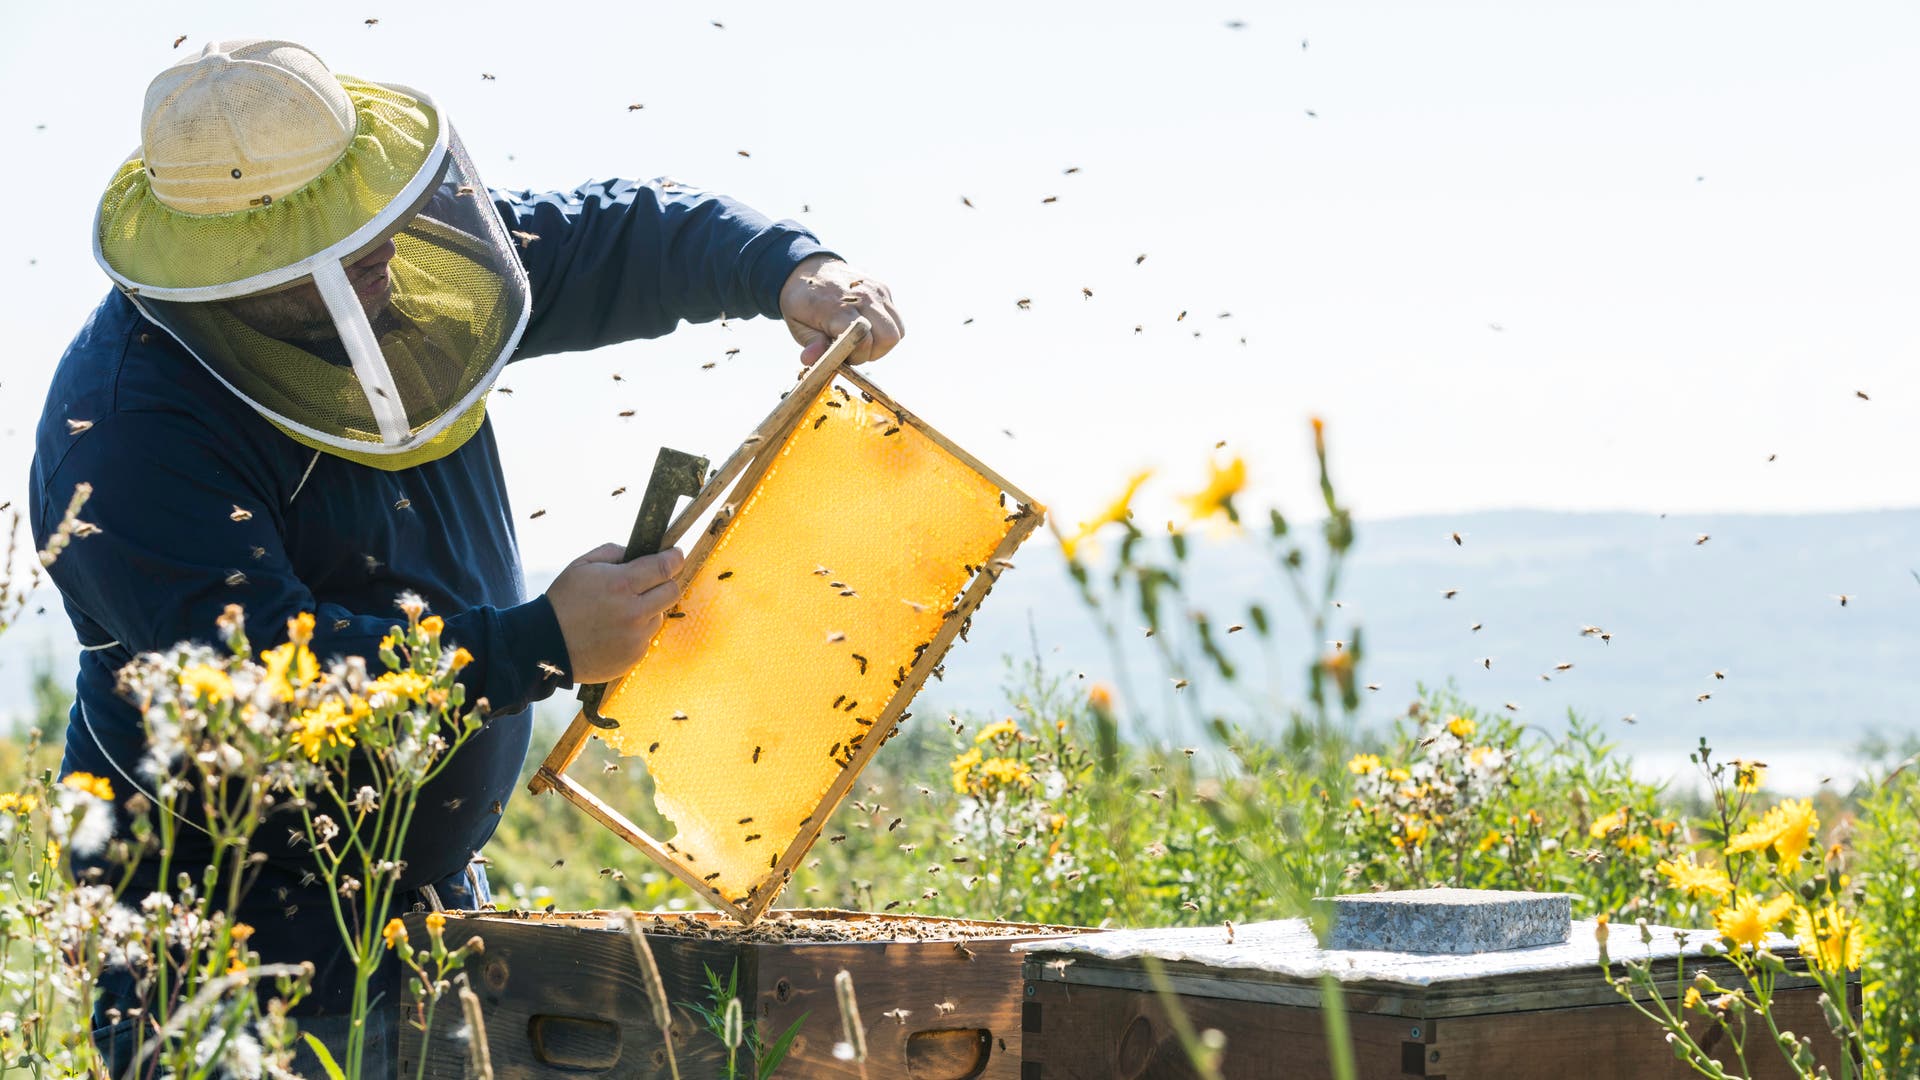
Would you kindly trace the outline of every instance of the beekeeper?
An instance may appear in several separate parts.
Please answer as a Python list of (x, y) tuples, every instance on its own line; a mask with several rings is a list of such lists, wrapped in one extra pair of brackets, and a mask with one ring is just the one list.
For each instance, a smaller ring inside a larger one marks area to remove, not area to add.
[[(240, 603), (260, 647), (297, 612), (316, 612), (315, 653), (374, 659), (403, 590), (420, 594), (476, 659), (462, 674), (470, 697), (491, 703), (490, 721), (424, 794), (405, 857), (409, 901), (426, 885), (449, 907), (487, 901), (485, 872), (469, 862), (491, 836), (529, 747), (530, 705), (568, 684), (610, 679), (636, 662), (673, 598), (677, 551), (621, 565), (614, 544), (582, 554), (539, 597), (526, 598), (503, 471), (486, 411), (489, 391), (508, 362), (670, 333), (679, 322), (754, 315), (785, 319), (809, 363), (859, 315), (875, 326), (855, 361), (882, 356), (902, 334), (887, 288), (849, 268), (794, 221), (773, 222), (728, 197), (669, 184), (611, 180), (543, 194), (487, 189), (445, 113), (421, 92), (334, 74), (308, 49), (282, 40), (218, 42), (161, 73), (146, 91), (139, 150), (119, 167), (98, 204), (93, 251), (114, 283), (57, 365), (39, 426), (31, 477), (32, 529), (43, 544), (79, 482), (94, 488), (84, 516), (101, 531), (71, 546), (51, 569), (82, 648), (63, 768), (109, 777), (122, 800), (152, 783), (137, 770), (145, 744), (140, 713), (115, 693), (116, 671), (138, 654), (186, 639), (214, 640), (221, 610)], [(256, 928), (251, 944), (267, 962), (312, 959), (318, 971), (301, 1026), (334, 1045), (344, 1040), (352, 983), (322, 884), (303, 879), (310, 858), (261, 833), (256, 844), (269, 855), (235, 917)], [(98, 1027), (138, 1001), (125, 974), (108, 974), (95, 1010)], [(201, 835), (182, 827), (173, 866), (191, 867), (211, 857)], [(382, 1008), (370, 1043), (390, 1054), (396, 1009)], [(162, 886), (150, 865), (136, 874), (131, 899)], [(368, 1075), (387, 1071), (373, 1052)]]

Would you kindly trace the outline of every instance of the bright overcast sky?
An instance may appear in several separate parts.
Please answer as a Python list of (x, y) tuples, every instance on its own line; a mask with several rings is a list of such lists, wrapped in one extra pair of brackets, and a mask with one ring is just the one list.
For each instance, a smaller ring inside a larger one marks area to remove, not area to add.
[[(1327, 417), (1346, 496), (1367, 517), (1493, 507), (1796, 510), (1911, 505), (1920, 384), (1913, 362), (1920, 277), (1920, 154), (1911, 113), (1920, 96), (1920, 9), (1901, 4), (1565, 3), (1157, 3), (432, 5), (373, 0), (360, 4), (14, 4), (0, 46), (0, 87), (12, 210), (0, 284), (8, 351), (0, 391), (0, 499), (23, 492), (33, 426), (55, 359), (107, 285), (87, 250), (93, 200), (137, 134), (148, 79), (210, 37), (279, 36), (307, 44), (339, 72), (419, 87), (438, 97), (493, 186), (566, 188), (593, 177), (670, 175), (737, 196), (775, 217), (795, 217), (896, 292), (911, 334), (873, 378), (1072, 521), (1106, 500), (1132, 468), (1162, 466), (1170, 488), (1194, 486), (1217, 439), (1247, 456), (1254, 485), (1300, 514), (1310, 510), (1306, 417)], [(510, 368), (493, 403), (529, 567), (548, 568), (627, 529), (635, 502), (607, 492), (642, 482), (661, 443), (723, 457), (789, 383), (795, 351), (779, 325), (754, 320)]]

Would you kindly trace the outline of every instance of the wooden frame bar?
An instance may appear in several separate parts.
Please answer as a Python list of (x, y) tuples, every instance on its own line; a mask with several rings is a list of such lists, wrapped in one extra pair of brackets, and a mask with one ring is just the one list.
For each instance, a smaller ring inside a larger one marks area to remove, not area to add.
[[(863, 318), (841, 338), (726, 461), (702, 491), (670, 524), (664, 544), (671, 546), (726, 493), (749, 493), (758, 485), (810, 405), (836, 376), (844, 378), (921, 435), (999, 488), (1014, 503), (1012, 524), (981, 568), (966, 585), (952, 611), (917, 658), (828, 790), (759, 886), (749, 891), (743, 903), (732, 901), (694, 873), (665, 846), (567, 774), (594, 730), (582, 713), (574, 718), (528, 785), (533, 794), (554, 790), (686, 883), (711, 904), (743, 923), (753, 923), (772, 905), (879, 747), (893, 735), (902, 715), (997, 580), (1014, 551), (1044, 519), (1044, 508), (1006, 479), (927, 424), (844, 363), (856, 344), (871, 331)], [(729, 517), (719, 519), (696, 541), (678, 578), (683, 586), (699, 573), (723, 534)]]

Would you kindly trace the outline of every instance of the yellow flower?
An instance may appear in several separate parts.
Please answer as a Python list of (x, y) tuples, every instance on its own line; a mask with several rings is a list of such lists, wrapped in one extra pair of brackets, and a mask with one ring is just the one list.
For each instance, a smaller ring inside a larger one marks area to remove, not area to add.
[(382, 934), (387, 948), (391, 949), (408, 941), (408, 933), (401, 919), (396, 917), (390, 920), (383, 929)]
[(450, 659), (450, 671), (458, 672), (471, 663), (474, 659), (471, 653), (464, 647), (457, 647)]
[(1230, 500), (1245, 486), (1245, 464), (1243, 459), (1237, 456), (1224, 467), (1214, 462), (1209, 463), (1209, 479), (1207, 485), (1194, 495), (1180, 497), (1188, 508), (1193, 521), (1199, 521), (1224, 513), (1232, 520), (1238, 520)]
[(233, 940), (243, 944), (252, 938), (255, 931), (251, 925), (243, 922), (235, 922), (232, 927), (230, 933)]
[(1418, 844), (1424, 842), (1430, 834), (1430, 827), (1426, 820), (1416, 815), (1406, 815), (1401, 817), (1401, 824), (1404, 836), (1409, 843)]
[(1623, 852), (1634, 855), (1645, 855), (1650, 853), (1650, 841), (1648, 837), (1638, 832), (1617, 837), (1614, 841), (1615, 846)]
[(1502, 841), (1502, 834), (1496, 830), (1487, 833), (1477, 844), (1477, 850), (1484, 853), (1499, 845)]
[(1111, 711), (1113, 703), (1113, 690), (1108, 684), (1101, 682), (1096, 682), (1088, 690), (1088, 702), (1092, 708), (1103, 711)]
[(1018, 735), (1018, 726), (1012, 718), (1007, 718), (988, 726), (980, 731), (974, 740), (977, 745), (982, 744), (1005, 737), (1017, 739)]
[(104, 801), (112, 801), (114, 797), (110, 781), (106, 778), (84, 772), (74, 772), (63, 778), (61, 782), (66, 787), (86, 793)]
[(1808, 956), (1819, 970), (1831, 973), (1860, 968), (1863, 947), (1863, 926), (1851, 920), (1838, 904), (1830, 903), (1813, 909), (1797, 908), (1793, 914), (1794, 933), (1800, 945), (1803, 956)]
[(1495, 752), (1493, 747), (1485, 745), (1474, 746), (1469, 752), (1468, 757), (1469, 764), (1476, 767), (1480, 766), (1490, 759)]
[(1589, 828), (1589, 836), (1595, 839), (1604, 838), (1612, 833), (1626, 829), (1629, 812), (1628, 808), (1623, 806), (1592, 822)]
[(1094, 518), (1080, 525), (1079, 532), (1082, 537), (1090, 535), (1098, 529), (1108, 524), (1125, 522), (1131, 518), (1130, 502), (1140, 487), (1152, 474), (1152, 470), (1144, 470), (1133, 475), (1129, 480), (1124, 491)]
[(977, 746), (953, 759), (950, 764), (954, 789), (957, 794), (965, 794), (969, 789), (969, 778), (972, 771), (982, 760), (981, 752)]
[(1000, 757), (983, 760), (980, 766), (980, 771), (983, 781), (983, 787), (1014, 787), (1030, 788), (1033, 784), (1029, 768), (1025, 763), (1015, 759)]
[(422, 632), (430, 638), (438, 638), (444, 630), (444, 621), (439, 615), (430, 615), (422, 619), (419, 625)]
[(1656, 866), (1656, 870), (1670, 880), (1674, 887), (1690, 897), (1710, 896), (1723, 899), (1732, 892), (1733, 887), (1724, 871), (1717, 867), (1701, 866), (1689, 860), (1677, 861), (1662, 860)]
[(1752, 793), (1758, 791), (1764, 778), (1766, 765), (1761, 762), (1735, 758), (1732, 763), (1735, 769), (1735, 786), (1738, 791), (1745, 793)]
[(331, 746), (351, 747), (355, 745), (354, 734), (358, 721), (338, 699), (330, 698), (317, 706), (302, 713), (291, 721), (291, 741), (312, 760), (317, 760), (324, 748)]
[(433, 688), (432, 681), (427, 676), (411, 671), (397, 671), (383, 674), (374, 680), (370, 688), (371, 693), (384, 692), (416, 704), (422, 703)]
[(37, 797), (31, 793), (23, 793), (8, 792), (0, 794), (0, 813), (13, 813), (23, 816), (30, 814), (37, 806), (38, 802)]
[(442, 934), (447, 920), (443, 913), (436, 911), (428, 914), (425, 919), (425, 926), (430, 935), (437, 940)]
[(1683, 998), (1682, 1009), (1705, 1011), (1705, 1007), (1700, 993), (1697, 987), (1689, 986)]
[(1357, 754), (1350, 759), (1346, 766), (1353, 775), (1368, 775), (1381, 769), (1382, 765), (1380, 758), (1376, 755), (1368, 753)]
[(1818, 818), (1810, 802), (1804, 799), (1786, 800), (1769, 810), (1762, 818), (1728, 841), (1726, 849), (1729, 853), (1745, 853), (1773, 848), (1782, 863), (1791, 864), (1798, 861), (1811, 842), (1818, 829)]
[(234, 694), (234, 687), (231, 679), (223, 669), (205, 664), (194, 664), (183, 669), (178, 678), (179, 687), (192, 697), (212, 703), (231, 699)]
[(313, 614), (303, 612), (288, 620), (287, 625), (289, 642), (297, 646), (305, 646), (311, 642), (315, 626), (315, 618)]
[(1447, 731), (1459, 738), (1465, 739), (1473, 735), (1476, 730), (1476, 724), (1470, 717), (1455, 715), (1449, 717), (1446, 724)]
[(318, 663), (314, 655), (305, 645), (290, 641), (286, 644), (267, 651), (261, 657), (267, 669), (266, 685), (278, 700), (290, 700), (297, 689), (304, 687), (319, 677)]
[(1783, 894), (1763, 903), (1750, 896), (1741, 897), (1730, 907), (1723, 907), (1713, 912), (1715, 927), (1727, 941), (1738, 947), (1757, 948), (1764, 940), (1773, 927), (1790, 913), (1794, 905), (1791, 897)]
[(1396, 767), (1389, 770), (1387, 774), (1387, 780), (1392, 783), (1402, 783), (1407, 781), (1411, 778), (1409, 772), (1403, 768)]
[(380, 643), (380, 651), (396, 651), (403, 642), (403, 636), (397, 627), (389, 630)]

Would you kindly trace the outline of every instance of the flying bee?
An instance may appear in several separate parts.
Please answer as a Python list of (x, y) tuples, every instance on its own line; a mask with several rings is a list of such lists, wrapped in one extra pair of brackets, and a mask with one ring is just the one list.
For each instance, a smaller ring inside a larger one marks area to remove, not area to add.
[(1511, 702), (1505, 702), (1504, 707), (1509, 711), (1518, 712), (1520, 708), (1518, 704)]
[(245, 574), (238, 570), (233, 570), (225, 579), (225, 583), (231, 587), (239, 587), (247, 584), (248, 580)]
[(865, 675), (868, 665), (868, 658), (859, 654), (850, 654), (852, 659), (858, 664), (860, 674)]
[(1695, 546), (1704, 545), (1710, 538), (1710, 534), (1703, 533), (1698, 535), (1694, 541)]
[(1696, 702), (1704, 702), (1711, 699), (1711, 692), (1702, 692), (1696, 696)]
[(1443, 591), (1443, 598), (1451, 600), (1461, 591), (1458, 588), (1450, 588)]
[(534, 520), (543, 517), (547, 512), (544, 508), (542, 509), (538, 509), (529, 515), (529, 520)]
[(1188, 680), (1184, 679), (1175, 679), (1173, 682), (1173, 687), (1176, 691), (1182, 689), (1189, 685)]
[(395, 502), (394, 507), (395, 510), (404, 510), (410, 508), (411, 504), (410, 498), (402, 497)]
[(188, 36), (184, 34), (178, 36), (174, 41), (172, 47), (176, 49), (187, 40)]
[(490, 73), (484, 72), (480, 74), (483, 81), (494, 81), (497, 77)]
[(1228, 634), (1239, 632), (1243, 630), (1244, 626), (1240, 624), (1230, 624), (1226, 631)]
[(254, 513), (235, 504), (229, 515), (230, 519), (236, 523), (250, 521)]
[(1846, 607), (1851, 598), (1850, 594), (1832, 594), (1838, 601), (1841, 607)]
[(603, 765), (603, 774), (618, 772), (620, 767), (617, 762), (605, 762)]
[(1016, 306), (1021, 310), (1029, 310), (1032, 302), (1031, 298), (1021, 298), (1016, 301)]
[(635, 103), (627, 105), (627, 111), (631, 112), (643, 110), (645, 106), (641, 103)]
[(565, 674), (563, 669), (558, 666), (546, 661), (541, 661), (536, 663), (538, 668), (545, 675), (556, 678), (563, 676)]
[(1726, 677), (1726, 673), (1722, 670), (1715, 670), (1713, 673), (1715, 680), (1724, 680)]
[(756, 746), (753, 751), (752, 756), (752, 763), (756, 764), (760, 758), (762, 750), (761, 746)]
[(611, 493), (610, 497), (614, 497), (616, 498), (624, 494), (627, 490), (627, 486), (621, 486), (614, 489)]
[(630, 418), (636, 415), (636, 410), (632, 409), (626, 409), (618, 412), (618, 416), (621, 418)]
[(528, 248), (541, 238), (536, 234), (517, 230), (510, 230), (512, 236), (522, 249)]
[(1554, 670), (1558, 672), (1564, 672), (1572, 669), (1574, 665), (1572, 662), (1561, 662), (1556, 665)]

